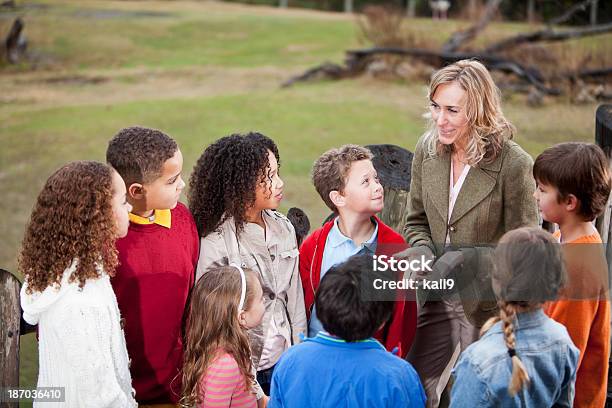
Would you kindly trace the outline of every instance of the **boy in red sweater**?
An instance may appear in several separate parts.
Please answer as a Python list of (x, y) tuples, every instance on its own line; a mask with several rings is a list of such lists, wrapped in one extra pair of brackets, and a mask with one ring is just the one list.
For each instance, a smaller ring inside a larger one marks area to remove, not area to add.
[[(342, 263), (355, 254), (390, 255), (406, 247), (404, 239), (396, 232), (382, 222), (375, 214), (383, 210), (384, 192), (372, 163), (372, 154), (368, 149), (355, 145), (345, 145), (339, 148), (327, 151), (315, 162), (312, 173), (312, 177), (315, 188), (327, 206), (338, 215), (332, 220), (306, 238), (300, 248), (300, 271), (308, 320), (308, 336), (313, 337), (324, 328), (317, 317), (314, 299), (321, 279), (332, 266)], [(416, 326), (416, 302), (396, 301), (392, 318), (376, 336), (390, 351), (397, 348), (399, 355), (403, 357), (411, 346)]]
[(194, 283), (194, 274), (198, 259), (199, 243), (196, 227), (190, 212), (184, 205), (178, 202), (181, 192), (185, 185), (181, 177), (183, 161), (182, 154), (174, 140), (159, 130), (137, 127), (129, 127), (121, 130), (109, 143), (106, 155), (108, 163), (114, 167), (123, 178), (126, 184), (128, 201), (133, 207), (127, 236), (118, 240), (116, 246), (119, 253), (119, 265), (112, 283), (123, 319), (128, 353), (131, 359), (130, 368), (137, 401), (141, 404), (176, 404), (180, 398), (181, 389), (180, 372), (183, 355), (182, 329), (183, 315), (189, 292)]
[(547, 149), (535, 159), (533, 170), (537, 185), (535, 194), (543, 219), (559, 225), (559, 230), (555, 235), (563, 246), (564, 259), (568, 275), (568, 281), (558, 300), (544, 305), (546, 314), (566, 327), (572, 340), (580, 352), (575, 390), (574, 407), (583, 408), (605, 407), (610, 343), (610, 307), (608, 299), (608, 282), (607, 267), (601, 246), (602, 240), (592, 222), (605, 208), (611, 188), (610, 176), (608, 172), (608, 162), (602, 150), (594, 144), (572, 142), (559, 144)]

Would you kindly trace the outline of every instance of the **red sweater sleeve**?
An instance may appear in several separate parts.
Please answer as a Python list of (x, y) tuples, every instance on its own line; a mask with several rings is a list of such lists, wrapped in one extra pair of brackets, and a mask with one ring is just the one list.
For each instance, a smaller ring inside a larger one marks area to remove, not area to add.
[(314, 296), (313, 283), (311, 280), (310, 271), (313, 259), (313, 254), (316, 244), (315, 232), (305, 239), (300, 247), (299, 262), (299, 271), (304, 293), (304, 300), (307, 319), (309, 319), (313, 303), (314, 303)]
[[(375, 337), (380, 340), (388, 351), (392, 351), (397, 347), (398, 355), (403, 358), (409, 351), (413, 341), (416, 332), (417, 312), (416, 302), (411, 300), (404, 300), (406, 295), (398, 290), (398, 296), (394, 306), (394, 311), (391, 319), (383, 329)], [(408, 247), (403, 237), (383, 223), (380, 219), (379, 224), (378, 248), (376, 253), (390, 256)], [(396, 277), (401, 280), (401, 274)]]

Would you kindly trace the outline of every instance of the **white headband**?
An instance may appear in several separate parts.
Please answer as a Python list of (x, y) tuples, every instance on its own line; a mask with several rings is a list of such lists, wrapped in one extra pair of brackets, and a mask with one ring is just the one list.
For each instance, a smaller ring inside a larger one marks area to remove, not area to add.
[(245, 300), (246, 292), (246, 279), (244, 271), (239, 265), (235, 263), (231, 263), (230, 266), (237, 268), (240, 273), (241, 279), (241, 294), (238, 309), (239, 312), (243, 310)]

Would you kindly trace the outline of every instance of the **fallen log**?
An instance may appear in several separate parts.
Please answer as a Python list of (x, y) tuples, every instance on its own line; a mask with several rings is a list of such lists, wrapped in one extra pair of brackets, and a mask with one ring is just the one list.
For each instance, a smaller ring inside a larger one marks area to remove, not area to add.
[(575, 72), (569, 72), (564, 75), (564, 77), (569, 78), (604, 78), (612, 75), (612, 67), (605, 67), (607, 68), (590, 69), (582, 70)]
[(465, 59), (477, 59), (490, 69), (495, 69), (514, 74), (524, 79), (542, 92), (549, 95), (559, 95), (562, 93), (560, 89), (547, 87), (543, 82), (545, 77), (534, 67), (526, 67), (516, 62), (499, 56), (481, 53), (462, 52), (450, 53), (421, 49), (410, 49), (390, 47), (375, 47), (373, 48), (347, 51), (347, 67), (350, 72), (359, 71), (364, 64), (364, 61), (367, 57), (379, 54), (384, 54), (408, 56), (421, 59), (431, 65), (439, 68), (451, 63)]
[[(324, 78), (329, 79), (337, 79), (359, 75), (367, 67), (370, 57), (383, 54), (405, 56), (419, 59), (430, 65), (439, 68), (463, 59), (477, 59), (490, 69), (512, 74), (524, 80), (543, 94), (557, 96), (562, 94), (562, 90), (557, 88), (549, 87), (544, 83), (544, 78), (538, 69), (528, 66), (524, 66), (516, 62), (499, 56), (465, 52), (447, 53), (423, 49), (410, 49), (391, 47), (376, 47), (372, 48), (347, 51), (346, 68), (335, 64), (326, 63), (308, 70), (302, 74), (291, 78), (283, 83), (281, 87), (288, 87), (295, 83)], [(610, 68), (592, 70), (586, 70), (575, 73), (568, 73), (565, 77), (599, 77), (609, 75)]]
[[(458, 48), (478, 35), (493, 17), (501, 0), (487, 0), (487, 9), (478, 23), (466, 30), (453, 34), (440, 50), (417, 48), (406, 48), (390, 46), (378, 46), (363, 49), (347, 50), (344, 65), (333, 64), (328, 62), (310, 69), (300, 75), (291, 78), (281, 85), (286, 87), (298, 82), (316, 79), (340, 79), (358, 76), (366, 72), (375, 74), (392, 68), (392, 73), (404, 77), (393, 64), (405, 64), (392, 58), (391, 68), (386, 60), (379, 57), (387, 55), (405, 57), (424, 63), (431, 71), (464, 59), (476, 59), (493, 71), (503, 72), (520, 81), (504, 80), (503, 86), (531, 94), (528, 102), (534, 105), (541, 104), (545, 95), (558, 96), (576, 89), (576, 83), (588, 80), (600, 84), (601, 89), (587, 90), (582, 99), (609, 100), (609, 93), (603, 81), (607, 81), (612, 74), (612, 67), (589, 68), (564, 72), (563, 69), (544, 75), (538, 66), (539, 62), (524, 63), (516, 60), (513, 57), (497, 53), (521, 44), (540, 41), (553, 42), (612, 32), (612, 23), (556, 32), (550, 24), (546, 29), (530, 33), (525, 33), (511, 37), (490, 45), (485, 50), (471, 51), (457, 51)], [(570, 8), (553, 22), (565, 21), (577, 12), (592, 4), (594, 0), (587, 0)]]
[(483, 51), (485, 54), (492, 53), (498, 53), (525, 43), (544, 42), (556, 42), (570, 39), (596, 35), (612, 32), (612, 23), (608, 23), (579, 29), (562, 31), (555, 31), (550, 28), (526, 34), (521, 34), (511, 37), (505, 39), (489, 46)]
[(5, 8), (14, 9), (16, 8), (16, 4), (15, 0), (5, 0), (0, 3), (0, 8)]
[(325, 63), (307, 70), (307, 71), (300, 75), (293, 77), (281, 84), (281, 87), (288, 87), (292, 85), (296, 82), (303, 82), (315, 79), (320, 79), (324, 78), (331, 79), (339, 79), (350, 75), (351, 74), (346, 68), (334, 63), (326, 62)]

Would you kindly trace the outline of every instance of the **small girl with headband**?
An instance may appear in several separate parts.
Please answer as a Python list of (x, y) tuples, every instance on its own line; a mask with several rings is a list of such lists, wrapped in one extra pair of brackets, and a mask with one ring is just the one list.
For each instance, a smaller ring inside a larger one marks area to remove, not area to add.
[(455, 379), (451, 394), (451, 407), (571, 407), (574, 399), (574, 389), (579, 352), (572, 342), (565, 327), (545, 315), (542, 309), (543, 302), (555, 299), (566, 278), (560, 247), (550, 234), (539, 228), (521, 228), (507, 232), (500, 240), (495, 252), (495, 266), (492, 272), (492, 282), (500, 310), (499, 316), (493, 317), (482, 327), (480, 340), (469, 346), (462, 354), (453, 372)]
[[(254, 385), (255, 380), (251, 360), (251, 355), (247, 330), (260, 324), (264, 314), (263, 292), (258, 275), (251, 270), (232, 265), (211, 269), (207, 274), (206, 279), (200, 279), (192, 291), (186, 325), (186, 346), (182, 376), (183, 394), (180, 402), (182, 407), (214, 407), (253, 408), (258, 406)], [(263, 397), (259, 402), (264, 403)]]

